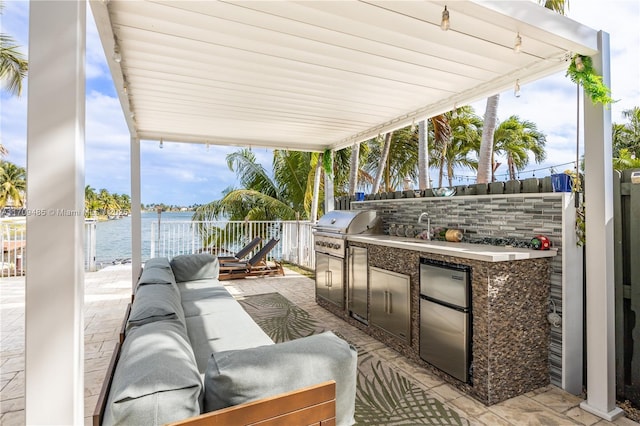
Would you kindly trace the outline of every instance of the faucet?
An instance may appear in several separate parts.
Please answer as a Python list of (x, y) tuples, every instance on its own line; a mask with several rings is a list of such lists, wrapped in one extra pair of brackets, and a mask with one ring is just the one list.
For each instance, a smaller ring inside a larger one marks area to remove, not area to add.
[(418, 224), (421, 224), (422, 222), (423, 217), (427, 216), (427, 240), (429, 240), (431, 239), (430, 234), (431, 236), (430, 217), (428, 212), (422, 212), (419, 217), (418, 220)]

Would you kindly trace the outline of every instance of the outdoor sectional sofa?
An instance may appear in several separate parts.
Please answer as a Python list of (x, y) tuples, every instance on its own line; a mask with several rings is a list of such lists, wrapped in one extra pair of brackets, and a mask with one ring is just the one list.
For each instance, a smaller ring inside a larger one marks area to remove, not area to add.
[(247, 424), (274, 418), (277, 424), (352, 424), (354, 415), (357, 353), (349, 344), (330, 332), (275, 344), (253, 320), (218, 280), (219, 263), (216, 257), (209, 254), (176, 256), (170, 261), (166, 258), (154, 258), (145, 263), (123, 325), (120, 344), (116, 348), (94, 416), (94, 425), (155, 425), (176, 423), (194, 425), (219, 424)]

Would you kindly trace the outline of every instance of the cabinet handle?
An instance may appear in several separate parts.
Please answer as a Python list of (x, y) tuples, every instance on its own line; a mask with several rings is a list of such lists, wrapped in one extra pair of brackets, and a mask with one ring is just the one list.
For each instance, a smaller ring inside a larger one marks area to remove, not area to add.
[(389, 313), (388, 302), (388, 292), (386, 289), (383, 294), (384, 294), (384, 313), (388, 314)]
[(327, 271), (327, 287), (332, 287), (332, 271)]
[(392, 294), (391, 292), (387, 292), (388, 294), (388, 314), (392, 314)]

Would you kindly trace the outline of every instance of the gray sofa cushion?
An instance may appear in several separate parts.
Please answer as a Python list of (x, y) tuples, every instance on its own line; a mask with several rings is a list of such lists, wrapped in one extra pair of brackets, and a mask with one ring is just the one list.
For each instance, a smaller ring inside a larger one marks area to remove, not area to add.
[(125, 339), (114, 376), (104, 416), (103, 425), (159, 425), (180, 420), (201, 414), (202, 386), (201, 377), (196, 368), (193, 354), (182, 325), (175, 321), (160, 321), (133, 328)]
[(217, 311), (204, 315), (194, 316), (186, 318), (188, 334), (199, 370), (203, 375), (207, 367), (207, 364), (212, 353), (222, 351), (251, 348), (258, 346), (273, 344), (271, 339), (253, 320), (235, 300), (226, 300), (226, 303), (220, 304)]
[(231, 301), (236, 305), (238, 304), (233, 297), (224, 287), (219, 281), (212, 279), (205, 280), (191, 281), (183, 283), (177, 285), (181, 295), (182, 306), (186, 317), (205, 315), (222, 311)]
[(242, 350), (215, 352), (210, 357), (205, 376), (205, 396), (204, 407), (206, 412), (251, 401), (317, 384), (329, 380), (336, 380), (336, 420), (338, 425), (349, 425), (354, 423), (357, 361), (357, 353), (354, 348), (331, 332), (324, 333), (277, 344)]
[(155, 257), (157, 258), (152, 258), (144, 262), (144, 268), (148, 269), (157, 268), (169, 269), (171, 268), (170, 263), (168, 258), (164, 257)]
[(205, 279), (214, 279), (218, 278), (219, 268), (218, 258), (208, 253), (200, 253), (202, 254), (181, 255), (174, 257), (170, 263), (177, 282), (181, 282)]
[(175, 284), (170, 285), (142, 285), (138, 286), (133, 303), (131, 307), (131, 312), (128, 320), (127, 331), (132, 327), (138, 326), (157, 321), (175, 319), (179, 319), (183, 326), (186, 327), (184, 312), (181, 302), (180, 294)]
[(150, 267), (152, 268), (145, 267), (142, 272), (142, 273), (138, 282), (138, 286), (149, 284), (175, 284), (176, 279), (172, 270), (160, 267)]

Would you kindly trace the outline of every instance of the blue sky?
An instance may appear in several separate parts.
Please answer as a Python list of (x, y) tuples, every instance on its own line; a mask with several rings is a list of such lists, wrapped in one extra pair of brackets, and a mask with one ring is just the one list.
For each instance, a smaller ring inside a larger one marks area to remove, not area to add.
[[(86, 89), (86, 183), (97, 189), (105, 188), (111, 192), (130, 193), (129, 174), (129, 135), (109, 73), (90, 9), (87, 6), (88, 16), (87, 22)], [(227, 168), (225, 158), (228, 153), (236, 151), (237, 147), (228, 147), (167, 143), (160, 150), (157, 142), (141, 141), (142, 202), (187, 205), (217, 200), (226, 187), (237, 185), (235, 174)], [(640, 2), (636, 0), (571, 0), (568, 16), (588, 26), (609, 32), (611, 42), (611, 86), (613, 98), (619, 100), (612, 107), (613, 122), (623, 122), (621, 111), (640, 105)], [(521, 96), (517, 99), (511, 90), (500, 95), (499, 118), (503, 120), (514, 114), (537, 124), (539, 129), (547, 135), (547, 160), (540, 165), (532, 163), (528, 169), (542, 169), (535, 172), (536, 176), (548, 175), (551, 166), (573, 161), (576, 156), (576, 88), (562, 72), (537, 82), (522, 86)], [(26, 161), (26, 92), (19, 98), (8, 96), (2, 91), (0, 110), (0, 132), (2, 143), (9, 151), (8, 160), (24, 167)], [(13, 35), (27, 54), (28, 38), (28, 1), (4, 1), (5, 7), (1, 22), (1, 32)], [(253, 149), (254, 153), (265, 167), (270, 168), (271, 150)], [(472, 105), (480, 116), (484, 113), (484, 101)], [(460, 170), (461, 177), (474, 175), (470, 170)], [(522, 178), (531, 177), (534, 172), (521, 173)], [(471, 177), (454, 183), (472, 183)], [(497, 172), (499, 176), (507, 171), (503, 165)], [(561, 166), (561, 170), (573, 166)]]

